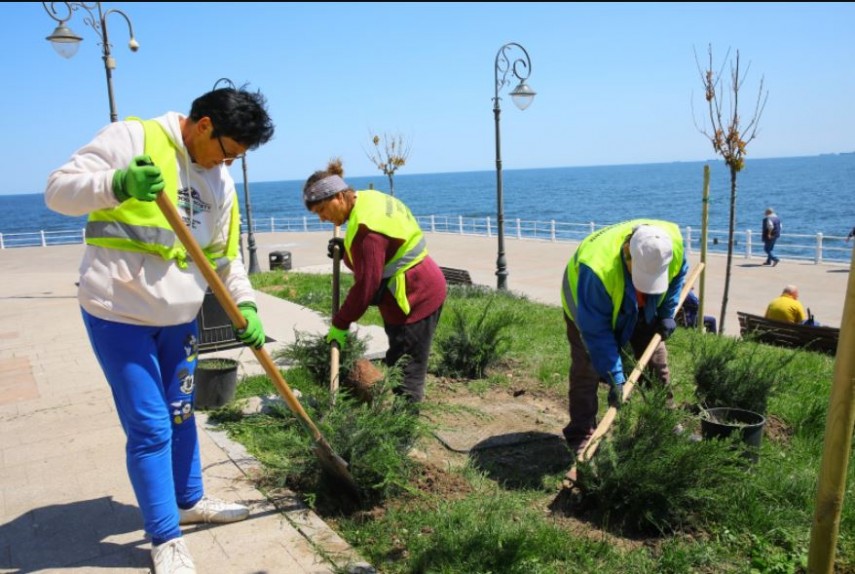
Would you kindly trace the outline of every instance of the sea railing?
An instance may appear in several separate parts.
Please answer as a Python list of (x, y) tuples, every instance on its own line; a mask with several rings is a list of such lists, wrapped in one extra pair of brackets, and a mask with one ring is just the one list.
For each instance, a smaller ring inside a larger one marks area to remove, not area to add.
[[(846, 237), (819, 234), (782, 234), (775, 246), (775, 255), (785, 259), (810, 261), (816, 264), (827, 263), (849, 264), (852, 256), (852, 244), (847, 243)], [(544, 221), (515, 218), (504, 221), (504, 234), (507, 239), (536, 240), (555, 242), (579, 242), (591, 233), (615, 222), (599, 222), (571, 223), (552, 220)], [(498, 232), (496, 219), (491, 217), (467, 217), (460, 215), (427, 215), (415, 217), (425, 232), (494, 237)], [(85, 236), (84, 229), (59, 230), (0, 234), (0, 249), (83, 243)], [(332, 231), (332, 224), (321, 222), (314, 215), (289, 218), (259, 218), (253, 221), (253, 233), (306, 232)], [(757, 232), (750, 230), (736, 231), (734, 239), (734, 256), (746, 259), (765, 258), (762, 241)], [(726, 254), (728, 230), (709, 229), (707, 233), (707, 249), (709, 253)], [(687, 225), (681, 227), (688, 254), (699, 253), (701, 249), (701, 226)], [(242, 232), (247, 233), (247, 227), (243, 223)]]
[(85, 239), (85, 229), (76, 229), (54, 230), (50, 231), (42, 230), (34, 232), (8, 233), (0, 233), (0, 249), (5, 249), (19, 247), (28, 247), (39, 246), (44, 247), (56, 245), (75, 244), (83, 243)]

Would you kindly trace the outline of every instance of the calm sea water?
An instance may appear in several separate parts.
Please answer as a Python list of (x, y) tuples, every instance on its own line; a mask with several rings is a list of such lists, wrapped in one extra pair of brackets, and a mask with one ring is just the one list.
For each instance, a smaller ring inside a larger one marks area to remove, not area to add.
[[(503, 170), (505, 220), (514, 219), (606, 224), (637, 217), (654, 217), (700, 228), (704, 161), (679, 163), (519, 170)], [(739, 174), (736, 207), (737, 230), (758, 230), (766, 207), (772, 206), (782, 219), (785, 234), (814, 234), (821, 232), (827, 236), (845, 237), (855, 224), (855, 153), (808, 157), (765, 159), (749, 159), (744, 170)], [(395, 176), (395, 195), (404, 201), (416, 216), (439, 215), (483, 217), (496, 215), (496, 171), (409, 175), (405, 171)], [(0, 234), (82, 228), (86, 219), (61, 216), (46, 208), (41, 194), (0, 196)], [(249, 173), (253, 219), (302, 217), (309, 215), (300, 200), (303, 181), (253, 182)], [(708, 162), (711, 172), (710, 229), (725, 230), (728, 226), (730, 196), (729, 174), (721, 159)], [(345, 178), (352, 187), (361, 189), (373, 184), (376, 189), (388, 191), (388, 181), (379, 171), (376, 177)], [(233, 170), (244, 205), (239, 166)]]

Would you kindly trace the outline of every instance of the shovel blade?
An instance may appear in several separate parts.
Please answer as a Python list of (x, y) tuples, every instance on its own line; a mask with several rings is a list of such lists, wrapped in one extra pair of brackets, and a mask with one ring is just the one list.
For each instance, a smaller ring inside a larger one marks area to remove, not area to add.
[(358, 487), (348, 469), (348, 463), (336, 453), (333, 450), (323, 437), (319, 437), (314, 444), (313, 449), (323, 469), (338, 483), (343, 486), (345, 491), (350, 497), (358, 500), (360, 496)]

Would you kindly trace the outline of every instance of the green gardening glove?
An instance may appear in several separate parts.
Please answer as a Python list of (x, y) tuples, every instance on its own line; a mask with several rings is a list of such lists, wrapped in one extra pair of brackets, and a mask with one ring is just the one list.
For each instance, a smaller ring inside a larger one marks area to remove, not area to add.
[(247, 345), (257, 349), (261, 349), (266, 341), (266, 337), (263, 328), (262, 324), (257, 314), (257, 310), (255, 304), (249, 302), (245, 302), (238, 305), (239, 310), (247, 322), (246, 328), (242, 329), (235, 328), (236, 337)]
[(131, 198), (147, 202), (154, 201), (159, 193), (163, 191), (165, 185), (160, 168), (154, 165), (150, 157), (145, 155), (135, 157), (127, 169), (117, 169), (114, 174), (112, 183), (113, 191), (119, 201), (123, 202)]
[(331, 344), (335, 341), (338, 345), (340, 350), (344, 349), (346, 343), (348, 332), (348, 330), (340, 329), (334, 326), (331, 326), (328, 333), (326, 337), (326, 343)]

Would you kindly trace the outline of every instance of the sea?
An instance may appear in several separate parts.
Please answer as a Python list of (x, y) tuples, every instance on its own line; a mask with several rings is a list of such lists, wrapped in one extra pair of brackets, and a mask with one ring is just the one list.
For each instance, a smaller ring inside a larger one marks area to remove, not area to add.
[[(710, 168), (709, 229), (726, 231), (729, 225), (731, 198), (729, 171), (721, 158), (704, 162), (681, 162), (648, 164), (503, 170), (503, 208), (506, 222), (512, 220), (607, 224), (639, 217), (665, 219), (700, 230), (702, 218), (704, 167)], [(823, 235), (833, 241), (842, 242), (855, 225), (855, 152), (814, 156), (761, 159), (747, 158), (744, 169), (738, 173), (735, 203), (736, 231), (758, 230), (766, 208), (772, 207), (783, 221), (783, 234)], [(394, 177), (394, 195), (407, 204), (416, 217), (430, 215), (473, 218), (497, 217), (497, 179), (495, 170), (425, 174), (407, 174), (405, 165)], [(83, 229), (85, 217), (72, 218), (52, 212), (45, 206), (42, 194), (0, 196), (0, 234), (75, 229)], [(253, 220), (316, 217), (305, 210), (300, 196), (305, 179), (253, 183), (250, 170), (248, 186)], [(379, 170), (376, 176), (344, 178), (355, 189), (373, 188), (388, 192), (389, 181)], [(237, 162), (233, 170), (241, 202), (241, 210), (245, 209), (242, 174)]]

